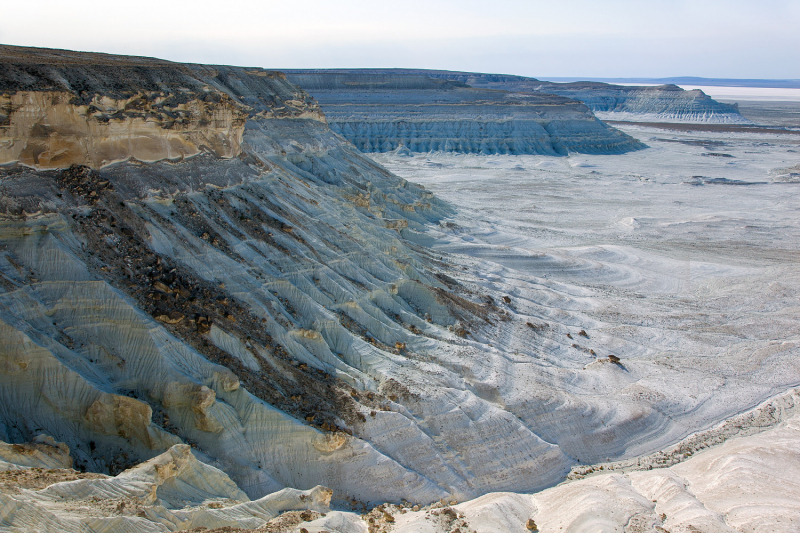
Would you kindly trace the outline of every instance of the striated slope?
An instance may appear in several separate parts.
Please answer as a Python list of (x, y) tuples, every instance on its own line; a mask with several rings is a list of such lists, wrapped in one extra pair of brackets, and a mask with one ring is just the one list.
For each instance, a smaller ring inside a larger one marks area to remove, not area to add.
[[(501, 320), (506, 312), (440, 273), (448, 265), (407, 239), (451, 210), (427, 192), (371, 163), (329, 129), (306, 94), (267, 72), (232, 67), (142, 66), (134, 68), (143, 79), (182, 79), (158, 90), (166, 96), (203, 82), (216, 97), (242, 103), (236, 112), (246, 114), (238, 156), (225, 158), (210, 149), (192, 158), (143, 164), (134, 149), (121, 155), (131, 161), (105, 167), (106, 160), (46, 172), (15, 163), (1, 169), (0, 327), (5, 341), (0, 348), (0, 438), (23, 443), (42, 431), (70, 445), (77, 468), (111, 473), (155, 455), (180, 442), (190, 442), (253, 498), (284, 487), (331, 486), (338, 498), (396, 501), (411, 494), (423, 502), (454, 495), (461, 498), (516, 485), (530, 490), (559, 480), (573, 463), (555, 445), (542, 440), (513, 415), (454, 381), (455, 375), (427, 362), (427, 353), (444, 348), (473, 350), (467, 331)], [(67, 80), (71, 68), (80, 73), (88, 60), (126, 67), (125, 59), (83, 55), (75, 64), (66, 53), (61, 53), (59, 66), (48, 66), (40, 88), (50, 91), (49, 77)], [(61, 87), (91, 101), (106, 95), (104, 85), (95, 81)], [(13, 97), (20, 89), (12, 76), (2, 92)], [(30, 129), (51, 127), (45, 114)], [(152, 128), (164, 129), (159, 117), (147, 116)], [(7, 50), (4, 64), (15, 64), (15, 56)], [(46, 142), (63, 135), (54, 130)], [(81, 115), (88, 125), (95, 116)]]
[(321, 104), (333, 130), (342, 135), (364, 152), (387, 152), (402, 148), (413, 152), (446, 151), (465, 153), (565, 155), (570, 152), (591, 153), (620, 153), (641, 148), (643, 144), (597, 120), (585, 106), (577, 101), (553, 95), (512, 93), (507, 91), (476, 89), (461, 83), (434, 79), (425, 72), (353, 70), (345, 71), (299, 71), (287, 71), (289, 79), (311, 93)]
[(529, 93), (545, 93), (556, 94), (583, 102), (602, 120), (627, 120), (673, 122), (748, 123), (747, 119), (741, 116), (736, 105), (717, 102), (699, 90), (684, 90), (675, 85), (645, 86), (625, 86), (596, 82), (586, 82), (556, 83), (518, 76), (439, 71), (412, 71), (423, 72), (432, 78), (458, 81), (474, 87)]
[[(479, 98), (486, 98), (487, 91), (505, 91), (503, 98), (543, 105), (566, 105), (564, 100), (555, 100), (554, 95), (582, 102), (602, 120), (623, 120), (668, 122), (750, 123), (739, 112), (736, 106), (715, 101), (699, 90), (686, 91), (675, 85), (647, 86), (623, 86), (597, 82), (554, 83), (520, 76), (429, 70), (401, 69), (369, 69), (357, 70), (336, 69), (332, 70), (307, 70), (287, 71), (290, 79), (313, 94), (323, 105), (330, 116), (327, 104), (341, 104), (340, 100), (353, 104), (360, 101), (356, 95), (365, 90), (352, 80), (348, 87), (333, 92), (329, 82), (322, 80), (347, 77), (353, 80), (386, 79), (426, 79), (436, 82), (447, 82), (482, 90), (469, 92)], [(603, 153), (585, 148), (579, 143), (568, 150), (583, 153)], [(555, 131), (556, 137), (569, 135), (566, 131)], [(550, 113), (550, 118), (557, 121), (558, 111)], [(567, 105), (561, 110), (570, 118)], [(576, 128), (572, 128), (570, 133), (577, 133)], [(595, 132), (599, 140), (601, 132)]]

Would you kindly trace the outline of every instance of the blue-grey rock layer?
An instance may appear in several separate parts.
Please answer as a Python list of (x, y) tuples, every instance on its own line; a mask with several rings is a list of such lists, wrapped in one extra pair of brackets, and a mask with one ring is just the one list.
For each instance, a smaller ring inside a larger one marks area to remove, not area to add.
[(320, 103), (332, 130), (342, 135), (363, 152), (386, 152), (404, 148), (413, 152), (446, 151), (466, 153), (566, 155), (571, 152), (586, 153), (621, 153), (645, 147), (640, 142), (598, 120), (584, 104), (575, 100), (551, 94), (515, 93), (504, 90), (473, 88), (460, 81), (440, 80), (426, 75), (399, 71), (287, 71), (288, 79), (310, 93)]
[(731, 123), (748, 122), (740, 115), (736, 105), (718, 102), (699, 90), (684, 90), (676, 85), (670, 84), (655, 86), (628, 86), (586, 81), (566, 83), (555, 83), (522, 76), (430, 70), (375, 69), (371, 70), (291, 71), (290, 76), (297, 83), (316, 95), (316, 87), (310, 84), (305, 87), (306, 80), (300, 77), (301, 73), (313, 72), (361, 77), (368, 76), (419, 76), (465, 84), (472, 88), (508, 91), (517, 97), (521, 94), (532, 95), (553, 94), (583, 102), (593, 113), (616, 113), (628, 121), (638, 115), (647, 120)]

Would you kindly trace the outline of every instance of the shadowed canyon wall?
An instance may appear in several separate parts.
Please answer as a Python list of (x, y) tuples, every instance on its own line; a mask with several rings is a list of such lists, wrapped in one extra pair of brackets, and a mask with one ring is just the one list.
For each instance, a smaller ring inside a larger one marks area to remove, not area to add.
[(320, 103), (333, 130), (342, 135), (364, 152), (385, 152), (402, 149), (414, 152), (445, 151), (462, 153), (566, 155), (571, 152), (588, 153), (621, 153), (642, 148), (642, 143), (597, 120), (585, 105), (575, 100), (550, 94), (514, 93), (503, 90), (472, 88), (461, 82), (435, 79), (426, 75), (425, 71), (407, 73), (403, 71), (320, 71), (286, 71), (289, 79), (311, 93)]
[[(649, 86), (623, 86), (597, 82), (554, 83), (520, 76), (428, 70), (401, 69), (331, 69), (327, 70), (301, 70), (287, 71), (289, 78), (313, 94), (326, 107), (330, 104), (335, 115), (341, 102), (348, 102), (353, 106), (364, 103), (362, 94), (368, 85), (367, 80), (408, 78), (413, 79), (427, 78), (431, 82), (449, 82), (460, 87), (470, 87), (473, 91), (463, 91), (464, 99), (517, 101), (549, 106), (549, 113), (544, 115), (526, 115), (544, 124), (548, 119), (556, 122), (567, 120), (573, 124), (569, 131), (576, 135), (581, 130), (577, 126), (582, 125), (586, 136), (591, 132), (598, 141), (611, 133), (593, 129), (573, 114), (576, 108), (567, 104), (568, 100), (556, 100), (555, 96), (581, 102), (589, 109), (582, 111), (588, 115), (594, 113), (603, 120), (670, 121), (725, 123), (749, 123), (739, 114), (737, 106), (715, 101), (699, 90), (686, 91), (675, 85)], [(591, 142), (584, 144), (577, 142), (568, 148), (574, 152), (601, 153)], [(326, 79), (346, 78), (351, 82), (335, 89)], [(376, 97), (374, 104), (390, 103), (387, 90), (384, 86), (381, 97)], [(567, 136), (567, 131), (553, 131), (554, 137)], [(431, 95), (430, 103), (437, 102), (437, 97)], [(631, 149), (620, 144), (619, 150)], [(402, 100), (401, 92), (393, 97)], [(379, 85), (372, 90), (382, 90)]]

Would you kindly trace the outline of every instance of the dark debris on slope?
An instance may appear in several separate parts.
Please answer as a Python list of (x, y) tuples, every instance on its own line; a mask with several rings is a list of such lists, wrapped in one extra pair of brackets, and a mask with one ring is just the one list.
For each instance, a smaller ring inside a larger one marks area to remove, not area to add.
[[(96, 274), (134, 299), (138, 307), (157, 320), (174, 335), (195, 349), (210, 361), (229, 368), (247, 390), (259, 398), (298, 419), (325, 431), (340, 431), (352, 434), (365, 419), (363, 411), (388, 410), (389, 402), (411, 397), (409, 389), (390, 379), (380, 393), (359, 391), (325, 371), (297, 363), (285, 347), (275, 341), (265, 328), (266, 319), (253, 314), (248, 304), (235, 297), (224, 286), (201, 278), (173, 259), (154, 252), (148, 242), (150, 236), (143, 220), (114, 188), (103, 172), (78, 165), (57, 173), (50, 173), (58, 187), (77, 205), (85, 202), (86, 209), (74, 209), (71, 218), (84, 243), (88, 266)], [(265, 214), (263, 210), (234, 205), (217, 189), (205, 195), (222, 212), (239, 223), (238, 229), (219, 218), (215, 222), (234, 234), (244, 229), (249, 235), (239, 233), (238, 237), (260, 240), (280, 254), (292, 254), (274, 240), (272, 233), (264, 230), (265, 226), (286, 234), (301, 244), (306, 243), (283, 222)], [(201, 213), (183, 193), (173, 199), (173, 218), (230, 257), (238, 257), (224, 238), (205, 221), (209, 213)], [(476, 303), (443, 288), (432, 287), (433, 295), (466, 325), (477, 322), (490, 323), (490, 317), (505, 318), (502, 311), (491, 301)], [(264, 352), (253, 351), (261, 360), (261, 371), (254, 371), (210, 341), (207, 335), (214, 324), (246, 345), (258, 344)], [(403, 342), (390, 347), (376, 339), (366, 328), (339, 312), (340, 322), (347, 330), (382, 350), (399, 354), (406, 351)], [(137, 209), (144, 209), (151, 218), (166, 226), (173, 224), (139, 201)], [(441, 274), (456, 291), (465, 292), (451, 277)], [(413, 333), (423, 334), (417, 327), (400, 322)], [(288, 299), (282, 304), (289, 314), (294, 312)], [(459, 325), (457, 332), (464, 336), (470, 332)], [(264, 360), (263, 352), (267, 353), (270, 360)]]
[[(159, 321), (172, 333), (211, 361), (231, 369), (247, 390), (264, 401), (299, 419), (329, 430), (351, 432), (348, 427), (339, 427), (342, 422), (350, 424), (358, 420), (358, 409), (349, 385), (325, 372), (303, 364), (293, 365), (291, 355), (266, 332), (263, 319), (254, 315), (247, 305), (230, 294), (224, 287), (199, 278), (170, 258), (154, 253), (147, 243), (148, 233), (142, 221), (103, 178), (101, 173), (82, 167), (72, 167), (57, 175), (56, 181), (72, 194), (86, 198), (92, 209), (86, 214), (72, 214), (75, 227), (84, 238), (89, 267), (107, 282), (125, 292), (137, 302), (137, 306)], [(257, 343), (266, 349), (272, 359), (271, 365), (264, 360), (259, 373), (248, 369), (241, 362), (210, 342), (206, 336), (213, 324), (246, 343)], [(281, 371), (275, 371), (273, 364), (277, 364)]]

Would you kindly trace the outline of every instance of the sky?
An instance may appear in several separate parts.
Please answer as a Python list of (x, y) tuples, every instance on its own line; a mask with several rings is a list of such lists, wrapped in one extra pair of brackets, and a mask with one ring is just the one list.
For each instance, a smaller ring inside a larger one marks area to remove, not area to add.
[(158, 57), (176, 61), (281, 68), (425, 68), (515, 74), (536, 77), (653, 77), (688, 76), (737, 78), (800, 79), (800, 0), (728, 0), (724, 1), (644, 0), (367, 0), (279, 0), (194, 1), (144, 0), (117, 2), (110, 0), (6, 0), (0, 11), (0, 43), (7, 44)]

